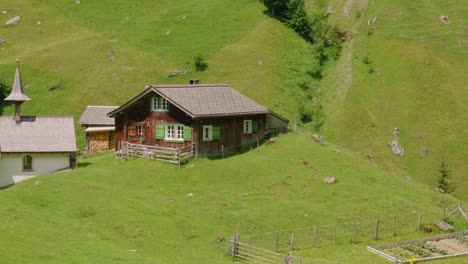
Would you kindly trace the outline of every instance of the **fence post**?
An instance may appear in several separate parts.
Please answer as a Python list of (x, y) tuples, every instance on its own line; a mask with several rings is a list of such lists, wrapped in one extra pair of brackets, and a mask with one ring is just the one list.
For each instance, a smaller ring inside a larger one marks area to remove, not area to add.
[(420, 229), (421, 223), (421, 213), (419, 213), (418, 216), (418, 222), (417, 231), (421, 230)]
[(279, 232), (276, 232), (276, 252), (279, 252)]
[(377, 219), (376, 223), (375, 232), (375, 240), (379, 240), (378, 239), (379, 225), (380, 219)]
[(128, 150), (129, 144), (128, 146), (128, 141), (126, 141), (125, 144), (126, 144), (125, 151), (125, 159), (128, 160)]
[(222, 157), (224, 160), (224, 145), (221, 145), (221, 151)]
[(336, 245), (336, 224), (334, 224), (334, 227), (333, 240), (334, 245)]
[(291, 233), (290, 246), (290, 250), (292, 251), (293, 250), (294, 242), (294, 233)]
[(238, 256), (239, 250), (239, 235), (240, 223), (237, 224), (236, 233), (233, 240), (233, 244), (232, 251), (233, 249), (232, 256)]
[(356, 243), (357, 235), (357, 225), (358, 224), (354, 223), (354, 230), (353, 243), (355, 244)]
[(180, 155), (181, 151), (178, 147), (177, 150), (176, 154), (179, 170), (181, 167), (181, 162)]
[(398, 216), (394, 215), (394, 235), (397, 235), (397, 217)]
[(316, 247), (317, 233), (317, 227), (318, 226), (314, 225), (313, 234), (313, 247)]

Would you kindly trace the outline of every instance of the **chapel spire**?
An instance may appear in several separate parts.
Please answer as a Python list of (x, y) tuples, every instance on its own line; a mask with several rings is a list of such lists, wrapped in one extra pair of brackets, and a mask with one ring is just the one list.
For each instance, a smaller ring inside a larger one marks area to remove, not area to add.
[(20, 107), (23, 102), (31, 100), (28, 96), (25, 95), (23, 90), (19, 66), (19, 59), (16, 60), (17, 63), (15, 75), (10, 95), (3, 100), (11, 102), (15, 105), (15, 119), (17, 123), (19, 123), (21, 119), (21, 114)]

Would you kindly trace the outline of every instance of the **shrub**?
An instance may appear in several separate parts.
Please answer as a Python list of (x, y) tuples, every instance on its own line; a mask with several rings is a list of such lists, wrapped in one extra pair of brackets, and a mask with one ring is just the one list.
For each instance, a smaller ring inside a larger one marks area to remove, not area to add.
[(195, 56), (194, 60), (194, 64), (196, 71), (203, 71), (207, 69), (208, 67), (208, 65), (204, 60), (203, 56), (199, 54), (200, 55)]
[(440, 163), (439, 170), (438, 168), (439, 174), (439, 178), (438, 176), (437, 184), (438, 188), (442, 189), (445, 193), (450, 193), (454, 191), (455, 189), (449, 181), (450, 173), (450, 172), (446, 163), (442, 160)]
[(2, 101), (6, 98), (9, 93), (9, 90), (7, 85), (1, 82), (0, 83), (0, 101)]

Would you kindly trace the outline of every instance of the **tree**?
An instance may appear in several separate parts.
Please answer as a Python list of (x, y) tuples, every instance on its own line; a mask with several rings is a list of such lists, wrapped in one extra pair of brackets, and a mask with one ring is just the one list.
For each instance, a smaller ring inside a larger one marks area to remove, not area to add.
[(268, 9), (271, 15), (271, 16), (276, 17), (282, 18), (285, 14), (287, 10), (289, 1), (291, 0), (261, 0), (261, 1)]
[(290, 0), (287, 6), (287, 9), (285, 15), (285, 23), (295, 31), (302, 37), (307, 41), (311, 42), (311, 25), (307, 14), (305, 8), (304, 0)]
[(454, 191), (455, 188), (454, 188), (448, 180), (450, 176), (450, 172), (446, 163), (442, 160), (439, 167), (438, 172), (439, 170), (439, 177), (437, 183), (438, 183), (438, 187), (446, 193), (450, 193)]

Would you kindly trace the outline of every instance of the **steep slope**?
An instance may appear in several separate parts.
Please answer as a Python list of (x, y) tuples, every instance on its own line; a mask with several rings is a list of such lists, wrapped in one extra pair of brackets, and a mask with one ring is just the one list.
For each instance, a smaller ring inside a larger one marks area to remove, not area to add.
[[(442, 159), (449, 165), (453, 184), (457, 186), (456, 194), (464, 199), (468, 198), (467, 162), (468, 156), (468, 95), (466, 70), (468, 69), (467, 26), (466, 14), (468, 9), (463, 1), (428, 2), (422, 1), (413, 1), (371, 2), (365, 7), (366, 1), (356, 1), (359, 6), (352, 6), (349, 17), (339, 14), (336, 19), (342, 23), (343, 27), (356, 32), (353, 40), (347, 43), (342, 56), (336, 68), (330, 70), (329, 79), (325, 81), (328, 119), (323, 132), (338, 144), (349, 147), (359, 152), (361, 156), (372, 155), (377, 163), (402, 176), (409, 176), (435, 187), (438, 174), (437, 170)], [(389, 142), (393, 140), (392, 132), (396, 126), (402, 131), (399, 140), (406, 152), (403, 157), (392, 155)], [(447, 14), (451, 23), (445, 24), (440, 18), (441, 14)], [(420, 155), (426, 148), (427, 156)]]

